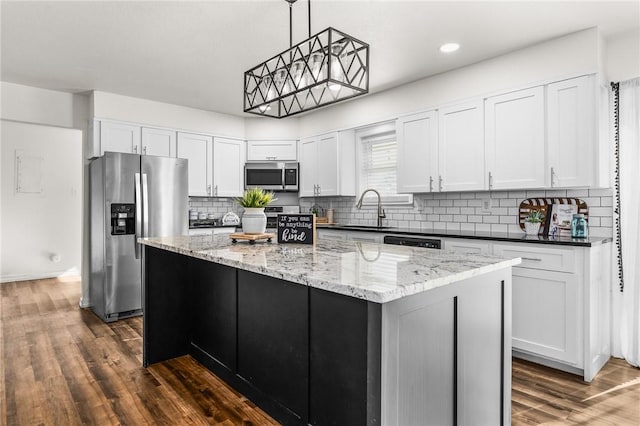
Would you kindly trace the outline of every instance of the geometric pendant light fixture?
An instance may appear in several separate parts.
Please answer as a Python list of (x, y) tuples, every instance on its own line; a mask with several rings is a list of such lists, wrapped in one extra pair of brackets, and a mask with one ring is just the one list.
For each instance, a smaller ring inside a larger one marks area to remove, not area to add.
[(345, 33), (330, 27), (312, 36), (310, 32), (311, 13), (309, 0), (309, 38), (292, 46), (292, 5), (297, 0), (286, 0), (290, 7), (290, 48), (250, 69), (244, 73), (244, 111), (267, 117), (280, 118), (291, 116), (335, 103), (368, 93), (369, 83), (369, 45)]

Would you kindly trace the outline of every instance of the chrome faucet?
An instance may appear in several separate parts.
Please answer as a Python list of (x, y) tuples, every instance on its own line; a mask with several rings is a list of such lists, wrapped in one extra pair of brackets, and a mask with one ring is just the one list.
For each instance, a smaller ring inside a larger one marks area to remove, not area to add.
[(356, 207), (361, 210), (364, 196), (367, 192), (373, 192), (377, 195), (378, 199), (377, 208), (377, 227), (382, 227), (382, 219), (386, 217), (385, 212), (381, 205), (381, 198), (380, 194), (377, 190), (373, 189), (365, 189), (361, 195)]

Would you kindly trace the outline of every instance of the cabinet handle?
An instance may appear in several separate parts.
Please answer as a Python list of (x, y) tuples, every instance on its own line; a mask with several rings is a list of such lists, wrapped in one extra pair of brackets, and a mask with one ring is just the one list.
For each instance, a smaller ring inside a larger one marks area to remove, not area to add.
[(211, 195), (211, 185), (207, 185), (207, 194), (210, 195)]
[(317, 186), (318, 190), (317, 195), (320, 196), (321, 194), (321, 189), (320, 185)]
[(552, 167), (550, 168), (551, 174), (551, 187), (554, 187), (555, 185), (555, 172), (554, 167)]
[(143, 148), (143, 154), (146, 155), (147, 153), (147, 148), (145, 145)]
[(441, 175), (439, 175), (439, 191), (442, 192), (443, 190), (443, 179)]
[(433, 178), (431, 175), (429, 178), (429, 192), (433, 192)]
[(490, 190), (493, 189), (493, 179), (492, 172), (490, 172), (488, 173), (489, 183), (489, 188)]
[(218, 193), (218, 185), (215, 185), (214, 190), (214, 195), (216, 195), (217, 197)]
[(133, 151), (136, 155), (138, 150), (138, 149), (137, 145), (134, 145), (133, 147)]
[(542, 260), (543, 259), (537, 258), (531, 258), (525, 257), (521, 257), (522, 260), (532, 261), (541, 262)]

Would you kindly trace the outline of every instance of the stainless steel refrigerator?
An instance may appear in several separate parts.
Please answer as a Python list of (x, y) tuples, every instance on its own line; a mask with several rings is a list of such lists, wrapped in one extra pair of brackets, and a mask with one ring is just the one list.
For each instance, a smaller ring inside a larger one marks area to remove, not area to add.
[(105, 152), (104, 156), (96, 159), (90, 164), (90, 224), (91, 252), (89, 294), (91, 309), (106, 322), (142, 314), (142, 247), (136, 240), (141, 237), (156, 237), (188, 234), (188, 171), (187, 160), (173, 158)]

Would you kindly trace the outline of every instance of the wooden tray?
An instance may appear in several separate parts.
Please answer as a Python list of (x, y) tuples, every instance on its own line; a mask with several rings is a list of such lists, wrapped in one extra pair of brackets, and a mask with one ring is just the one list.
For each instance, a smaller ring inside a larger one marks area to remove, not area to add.
[(228, 235), (232, 242), (232, 243), (236, 243), (239, 241), (247, 241), (251, 244), (255, 244), (258, 240), (265, 240), (270, 243), (275, 236), (275, 234), (271, 233), (252, 234), (238, 233), (233, 233)]
[(556, 197), (546, 198), (542, 197), (540, 198), (532, 198), (526, 199), (520, 203), (519, 210), (519, 225), (523, 231), (525, 229), (524, 222), (530, 211), (535, 210), (543, 210), (545, 215), (545, 220), (541, 225), (541, 232), (545, 228), (547, 213), (550, 205), (555, 204), (573, 204), (578, 206), (578, 213), (584, 215), (588, 223), (588, 207), (585, 201), (577, 198), (560, 198)]

